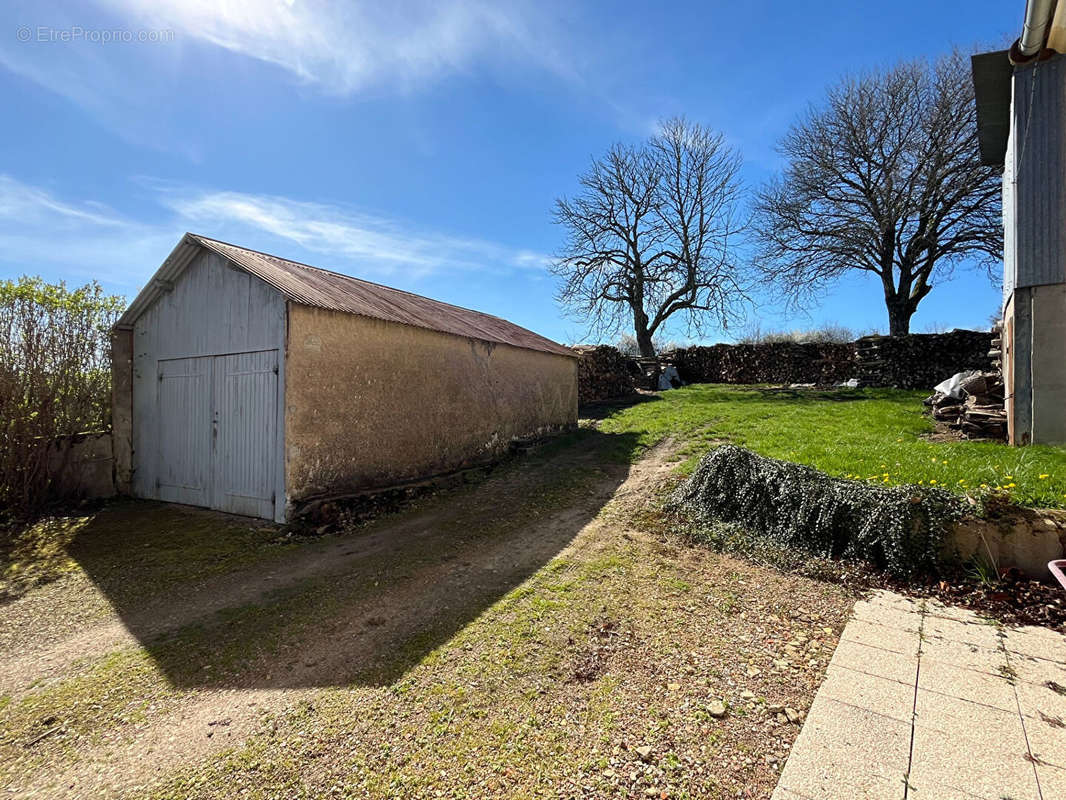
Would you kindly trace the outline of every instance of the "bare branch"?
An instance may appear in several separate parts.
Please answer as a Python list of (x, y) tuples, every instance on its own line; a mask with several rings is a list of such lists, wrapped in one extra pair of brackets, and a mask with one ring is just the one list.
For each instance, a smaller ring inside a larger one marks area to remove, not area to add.
[(811, 110), (788, 131), (778, 148), (789, 163), (782, 176), (768, 183), (757, 193), (753, 228), (758, 247), (759, 268), (765, 282), (780, 289), (793, 304), (802, 305), (816, 297), (833, 281), (851, 270), (867, 270), (881, 277), (892, 333), (905, 333), (921, 299), (964, 258), (975, 255), (987, 262), (1002, 257), (999, 170), (979, 164), (976, 117), (968, 60), (958, 50), (930, 64), (920, 60), (846, 80), (829, 91), (825, 106)]
[(576, 199), (558, 199), (554, 219), (566, 229), (567, 239), (551, 268), (562, 280), (558, 298), (573, 314), (590, 322), (596, 333), (615, 333), (631, 325), (642, 353), (654, 355), (653, 337), (671, 317), (684, 316), (690, 332), (699, 330), (707, 318), (725, 327), (737, 320), (747, 297), (733, 255), (734, 243), (742, 228), (738, 215), (740, 158), (717, 133), (678, 118), (664, 122), (659, 132), (640, 148), (614, 146), (579, 179), (583, 190)]

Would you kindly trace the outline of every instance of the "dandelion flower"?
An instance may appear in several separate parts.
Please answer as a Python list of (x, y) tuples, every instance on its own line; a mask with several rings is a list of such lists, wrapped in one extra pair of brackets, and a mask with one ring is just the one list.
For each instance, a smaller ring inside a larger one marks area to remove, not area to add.
[(1040, 480), (1044, 480), (1048, 478), (1050, 474), (1045, 473), (1038, 476)]
[(937, 480), (935, 479), (930, 479), (930, 483), (931, 485), (935, 485), (937, 484)]

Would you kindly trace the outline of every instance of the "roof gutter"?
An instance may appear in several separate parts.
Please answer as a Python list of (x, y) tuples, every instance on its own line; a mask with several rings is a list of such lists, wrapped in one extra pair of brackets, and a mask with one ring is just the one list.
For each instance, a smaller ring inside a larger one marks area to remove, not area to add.
[(1056, 3), (1056, 0), (1027, 0), (1025, 14), (1021, 36), (1010, 49), (1010, 61), (1015, 64), (1021, 64), (1035, 59), (1044, 49)]

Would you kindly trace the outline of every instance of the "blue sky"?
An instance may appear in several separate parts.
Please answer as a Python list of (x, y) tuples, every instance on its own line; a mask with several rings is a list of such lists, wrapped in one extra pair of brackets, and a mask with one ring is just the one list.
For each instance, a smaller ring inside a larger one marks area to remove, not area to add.
[[(641, 140), (661, 118), (679, 114), (719, 130), (743, 153), (745, 183), (755, 187), (780, 167), (773, 145), (797, 114), (845, 73), (958, 47), (1000, 46), (1020, 28), (1024, 0), (908, 2), (703, 2), (660, 4), (616, 2), (327, 2), (298, 0), (83, 0), (76, 2), (5, 0), (0, 18), (0, 277), (29, 273), (77, 284), (96, 277), (111, 291), (133, 297), (186, 229), (494, 313), (564, 342), (582, 339), (584, 328), (561, 314), (545, 264), (562, 237), (550, 216), (554, 197), (574, 191), (578, 174), (613, 142)], [(877, 284), (852, 279), (837, 285), (807, 317), (788, 316), (764, 300), (750, 315), (764, 330), (837, 323), (861, 330), (887, 327)], [(921, 303), (912, 330), (986, 326), (999, 294), (982, 272), (961, 270)], [(709, 339), (729, 339), (735, 332), (710, 332)]]

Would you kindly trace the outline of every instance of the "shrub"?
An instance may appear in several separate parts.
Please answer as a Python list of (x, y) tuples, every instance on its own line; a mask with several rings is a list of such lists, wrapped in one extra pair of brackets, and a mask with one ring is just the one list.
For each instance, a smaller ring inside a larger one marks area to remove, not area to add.
[(17, 280), (0, 281), (0, 507), (30, 512), (50, 499), (51, 476), (48, 465), (48, 452), (60, 437), (108, 428), (110, 421), (110, 331), (124, 303), (119, 297), (105, 295), (96, 281), (71, 291), (63, 283), (48, 284), (38, 277), (23, 277)]
[(724, 444), (704, 457), (692, 475), (671, 497), (669, 507), (686, 512), (701, 520), (739, 523), (750, 533), (824, 557), (857, 559), (870, 562), (899, 578), (936, 570), (945, 536), (966, 509), (965, 500), (948, 491), (918, 486), (880, 486), (865, 482), (833, 478), (810, 467), (763, 457), (739, 447)]

